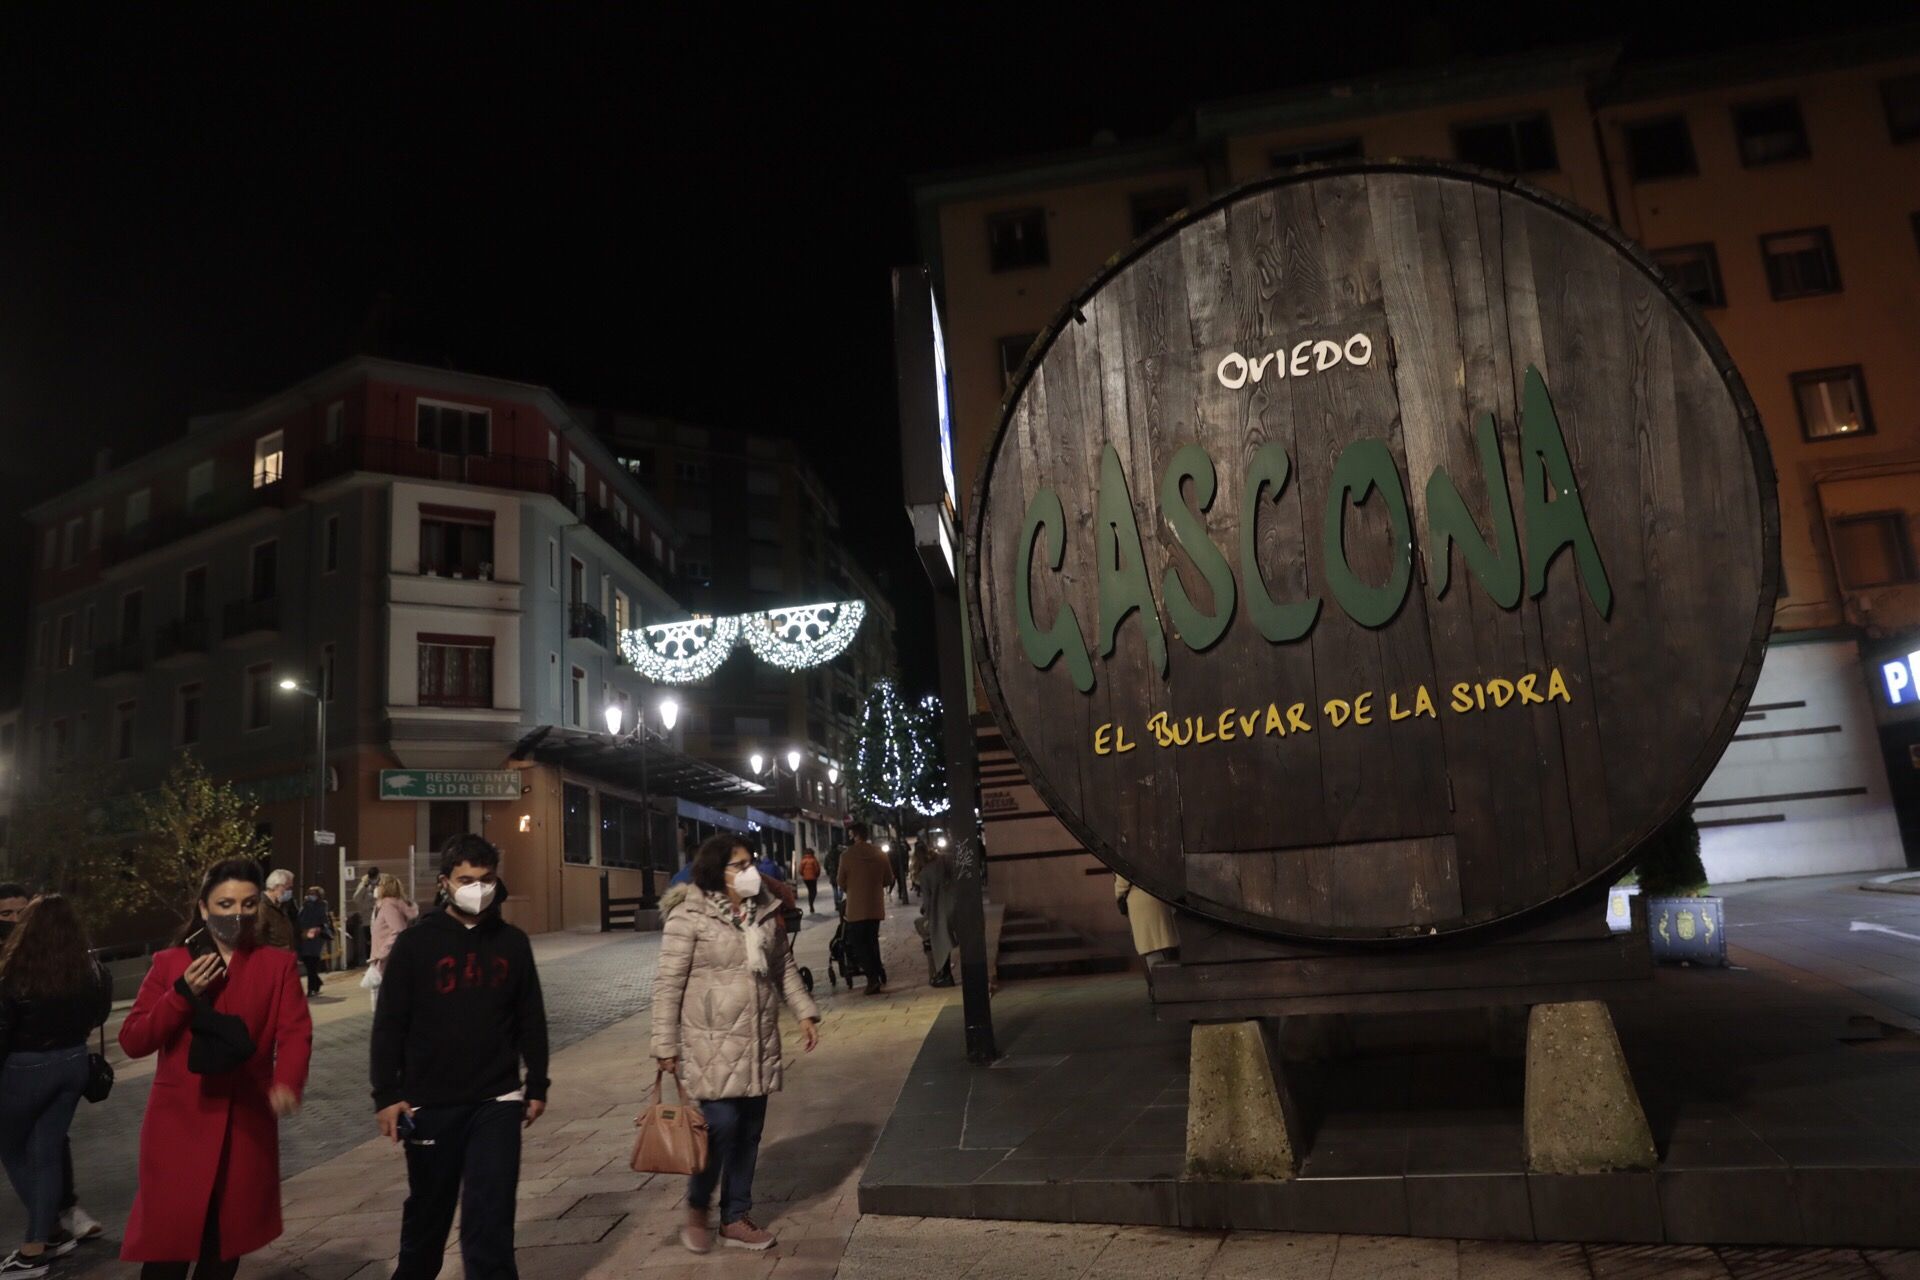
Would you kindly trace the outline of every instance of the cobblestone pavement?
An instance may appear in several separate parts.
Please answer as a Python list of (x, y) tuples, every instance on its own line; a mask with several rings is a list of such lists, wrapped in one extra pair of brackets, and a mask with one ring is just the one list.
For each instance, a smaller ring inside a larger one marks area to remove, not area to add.
[[(366, 1069), (372, 1013), (356, 973), (331, 975), (325, 995), (314, 1005), (316, 1021), (313, 1059), (302, 1111), (281, 1126), (281, 1167), (286, 1179), (364, 1143), (374, 1128)], [(555, 1054), (648, 1006), (659, 944), (658, 933), (584, 938), (573, 935), (544, 936), (534, 940)], [(70, 1134), (82, 1203), (116, 1235), (132, 1203), (136, 1183), (139, 1128), (151, 1082), (151, 1063), (121, 1064), (121, 1078), (108, 1102), (99, 1106), (82, 1104)], [(10, 1193), (0, 1197), (0, 1241), (13, 1241), (25, 1224), (18, 1200)]]

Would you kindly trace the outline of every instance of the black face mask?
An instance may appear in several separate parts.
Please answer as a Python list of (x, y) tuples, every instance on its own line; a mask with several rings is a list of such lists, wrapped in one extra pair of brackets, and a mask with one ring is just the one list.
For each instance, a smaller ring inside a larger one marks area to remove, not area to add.
[(250, 914), (210, 914), (204, 918), (208, 931), (219, 943), (231, 948), (252, 946), (255, 935), (255, 918)]
[(16, 926), (17, 922), (13, 921), (0, 921), (0, 945), (3, 945)]

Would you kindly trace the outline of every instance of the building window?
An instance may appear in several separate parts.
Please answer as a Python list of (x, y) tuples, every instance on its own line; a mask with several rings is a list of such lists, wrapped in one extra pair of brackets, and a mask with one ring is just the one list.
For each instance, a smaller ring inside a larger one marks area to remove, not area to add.
[(137, 644), (142, 634), (144, 593), (137, 589), (128, 592), (121, 597), (119, 619), (118, 642), (121, 646), (130, 647)]
[(572, 783), (563, 783), (563, 858), (565, 862), (578, 865), (590, 865), (592, 861), (592, 835), (591, 794), (587, 787)]
[(337, 572), (339, 561), (340, 520), (338, 515), (330, 515), (325, 518), (322, 537), (322, 573)]
[(427, 706), (486, 708), (493, 706), (493, 652), (491, 639), (483, 637), (423, 636), (418, 643), (418, 705)]
[(587, 708), (587, 676), (583, 669), (576, 667), (571, 667), (568, 714), (568, 723), (575, 728), (584, 728), (586, 724)]
[(584, 461), (579, 455), (570, 455), (568, 462), (568, 474), (572, 491), (570, 504), (578, 515), (584, 515), (587, 475)]
[(434, 402), (422, 399), (416, 405), (416, 443), (422, 450), (454, 455), (485, 456), (490, 453), (490, 411), (483, 408)]
[(616, 589), (613, 594), (612, 618), (617, 643), (618, 636), (633, 627), (632, 614), (629, 599), (625, 592)]
[(124, 514), (124, 524), (126, 532), (131, 533), (142, 530), (150, 518), (151, 491), (147, 488), (142, 488), (129, 494), (126, 500)]
[(1037, 333), (1022, 333), (1000, 337), (997, 341), (998, 355), (1003, 395), (1011, 388), (1014, 377), (1037, 338)]
[(747, 478), (747, 492), (751, 495), (765, 497), (777, 497), (781, 491), (780, 477), (777, 471), (766, 467), (754, 467), (749, 470)]
[(325, 446), (337, 446), (342, 438), (344, 427), (344, 402), (334, 402), (327, 407), (325, 415), (323, 439)]
[(1558, 169), (1557, 153), (1550, 121), (1544, 112), (1520, 117), (1455, 125), (1452, 130), (1455, 154), (1459, 160), (1487, 168), (1514, 173), (1552, 172)]
[(134, 735), (137, 704), (131, 701), (119, 703), (115, 711), (113, 742), (114, 760), (119, 761), (129, 761), (134, 753)]
[(252, 546), (250, 558), (249, 598), (253, 603), (272, 599), (277, 595), (277, 540), (270, 540)]
[(181, 746), (189, 746), (199, 743), (201, 734), (201, 703), (202, 685), (196, 682), (180, 686), (176, 694), (175, 743)]
[(1890, 138), (1894, 143), (1905, 143), (1920, 138), (1920, 72), (1892, 78), (1881, 82), (1881, 91)]
[(186, 506), (189, 511), (196, 511), (211, 496), (214, 476), (214, 464), (212, 459), (206, 459), (196, 464), (188, 470), (186, 481)]
[(567, 598), (569, 604), (585, 604), (585, 566), (579, 558), (569, 557), (568, 593)]
[(1762, 235), (1761, 242), (1771, 294), (1775, 300), (1788, 300), (1840, 291), (1840, 279), (1830, 233), (1826, 228), (1812, 228)]
[(1655, 250), (1650, 254), (1675, 287), (1697, 305), (1703, 307), (1723, 307), (1726, 302), (1714, 247), (1710, 242)]
[(1843, 585), (1851, 590), (1911, 582), (1916, 578), (1912, 545), (1905, 516), (1897, 511), (1836, 518), (1833, 523), (1833, 546), (1837, 569)]
[(96, 612), (94, 604), (88, 602), (83, 611), (83, 620), (80, 638), (80, 652), (88, 655), (94, 651), (96, 634), (95, 625)]
[(59, 669), (70, 669), (75, 664), (75, 635), (74, 618), (72, 614), (61, 614), (56, 625), (55, 666)]
[(272, 704), (272, 664), (257, 664), (246, 668), (243, 687), (243, 726), (248, 732), (270, 728)]
[(1743, 165), (1752, 167), (1809, 157), (1810, 149), (1798, 100), (1790, 97), (1736, 106), (1733, 111), (1736, 136)]
[(1271, 151), (1269, 158), (1271, 169), (1282, 170), (1309, 164), (1361, 158), (1363, 151), (1362, 139), (1354, 137), (1300, 144)]
[(709, 587), (712, 583), (712, 567), (704, 560), (690, 559), (682, 563), (682, 571), (689, 584), (696, 587)]
[(782, 543), (780, 522), (773, 517), (755, 515), (748, 518), (748, 536), (751, 541), (777, 546)]
[(423, 518), (420, 523), (420, 571), (424, 574), (470, 578), (490, 576), (494, 560), (494, 531), (492, 523), (441, 518)]
[(94, 508), (90, 514), (89, 519), (89, 551), (95, 551), (99, 549), (102, 539), (104, 516), (103, 508)]
[(279, 482), (284, 475), (284, 431), (275, 431), (258, 439), (255, 444), (252, 473), (252, 487), (257, 489)]
[(750, 565), (749, 574), (749, 586), (752, 591), (764, 593), (776, 593), (784, 589), (784, 576), (780, 567), (775, 565)]
[(1049, 259), (1045, 213), (1042, 208), (1029, 208), (988, 216), (987, 227), (991, 270), (995, 272), (1048, 265)]
[(1810, 441), (1873, 434), (1874, 427), (1869, 410), (1861, 366), (1854, 365), (1795, 373), (1791, 379), (1799, 411), (1803, 436)]
[(80, 558), (84, 523), (83, 519), (77, 517), (66, 522), (63, 535), (62, 566), (70, 568), (78, 564)]
[(559, 550), (557, 541), (549, 538), (549, 588), (557, 591), (559, 586)]
[(710, 482), (710, 465), (703, 461), (694, 461), (682, 460), (675, 463), (675, 476), (678, 481), (689, 484), (705, 485)]
[(1689, 128), (1683, 115), (1671, 115), (1625, 124), (1624, 132), (1630, 174), (1636, 183), (1696, 174), (1698, 170)]
[(181, 611), (183, 617), (189, 624), (204, 619), (207, 609), (207, 567), (202, 565), (193, 567), (183, 572), (181, 588)]
[(1131, 225), (1134, 237), (1140, 237), (1185, 209), (1189, 200), (1187, 187), (1177, 186), (1134, 193), (1130, 198)]

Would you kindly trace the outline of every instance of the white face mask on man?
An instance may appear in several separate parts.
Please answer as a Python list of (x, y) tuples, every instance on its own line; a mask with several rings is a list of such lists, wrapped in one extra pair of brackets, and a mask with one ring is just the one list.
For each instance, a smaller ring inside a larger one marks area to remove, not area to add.
[(454, 904), (459, 910), (470, 916), (480, 915), (490, 906), (496, 894), (497, 885), (493, 883), (474, 882), (461, 885), (454, 889), (451, 896)]
[(762, 886), (761, 876), (757, 868), (750, 865), (736, 874), (731, 884), (735, 894), (743, 899), (753, 899), (759, 896)]

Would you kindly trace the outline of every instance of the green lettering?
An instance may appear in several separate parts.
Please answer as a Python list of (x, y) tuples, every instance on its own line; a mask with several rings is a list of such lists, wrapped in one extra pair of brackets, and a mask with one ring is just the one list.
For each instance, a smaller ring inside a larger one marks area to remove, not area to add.
[(1275, 604), (1268, 593), (1257, 560), (1257, 523), (1261, 507), (1260, 497), (1263, 488), (1271, 488), (1271, 501), (1278, 503), (1289, 477), (1290, 463), (1283, 446), (1269, 442), (1256, 449), (1245, 470), (1243, 505), (1240, 524), (1241, 575), (1244, 580), (1247, 611), (1264, 637), (1271, 643), (1285, 643), (1301, 639), (1314, 625), (1322, 602), (1317, 596), (1284, 605)]
[(1610, 616), (1612, 597), (1610, 584), (1582, 504), (1563, 434), (1545, 384), (1537, 368), (1531, 365), (1525, 370), (1521, 430), (1528, 595), (1535, 599), (1545, 592), (1550, 564), (1563, 548), (1573, 546), (1581, 582), (1591, 602), (1603, 618)]
[(1201, 652), (1213, 645), (1224, 634), (1232, 620), (1236, 595), (1235, 583), (1230, 566), (1182, 495), (1183, 480), (1192, 477), (1200, 513), (1209, 510), (1217, 492), (1217, 479), (1214, 465), (1208, 454), (1197, 444), (1188, 444), (1177, 451), (1164, 474), (1161, 489), (1161, 509), (1177, 540), (1208, 585), (1215, 612), (1203, 613), (1193, 604), (1176, 570), (1170, 566), (1163, 577), (1163, 593), (1171, 624), (1191, 650)]
[[(1327, 579), (1335, 597), (1353, 620), (1367, 627), (1380, 627), (1392, 619), (1404, 602), (1411, 579), (1412, 557), (1410, 520), (1404, 490), (1391, 453), (1384, 440), (1363, 438), (1347, 446), (1335, 464), (1325, 514), (1323, 537)], [(1393, 564), (1385, 583), (1375, 587), (1362, 582), (1350, 568), (1344, 546), (1345, 511), (1350, 493), (1356, 506), (1363, 504), (1376, 487), (1387, 504)]]
[(1426, 493), (1431, 540), (1438, 544), (1433, 592), (1435, 599), (1443, 597), (1449, 585), (1453, 543), (1457, 541), (1467, 566), (1499, 608), (1513, 609), (1521, 597), (1522, 575), (1516, 527), (1498, 438), (1492, 414), (1483, 412), (1475, 426), (1483, 483), (1488, 495), (1496, 550), (1482, 539), (1461, 495), (1444, 468), (1436, 468), (1430, 477)]
[(1033, 615), (1031, 560), (1041, 528), (1051, 528), (1057, 535), (1050, 543), (1051, 549), (1044, 552), (1049, 570), (1059, 570), (1065, 555), (1065, 517), (1061, 501), (1054, 489), (1044, 488), (1036, 492), (1028, 507), (1017, 553), (1016, 586), (1016, 608), (1017, 626), (1024, 650), (1035, 667), (1043, 671), (1064, 654), (1075, 688), (1083, 694), (1093, 689), (1095, 681), (1076, 613), (1070, 603), (1064, 603), (1045, 633), (1038, 628)]
[(1096, 535), (1098, 570), (1100, 652), (1104, 658), (1113, 655), (1118, 627), (1137, 607), (1141, 612), (1142, 626), (1153, 666), (1164, 677), (1168, 671), (1163, 629), (1152, 593), (1131, 497), (1117, 450), (1110, 444), (1103, 448), (1097, 506)]

